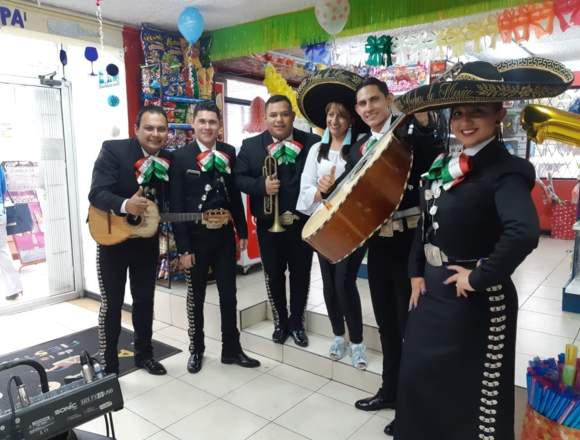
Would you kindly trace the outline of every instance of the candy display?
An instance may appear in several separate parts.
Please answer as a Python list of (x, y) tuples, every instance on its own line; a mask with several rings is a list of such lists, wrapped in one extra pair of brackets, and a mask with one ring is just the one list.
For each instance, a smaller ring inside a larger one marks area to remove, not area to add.
[(580, 429), (580, 423), (580, 369), (580, 361), (577, 357), (577, 347), (572, 344), (567, 344), (565, 353), (560, 354), (557, 359), (551, 358), (542, 360), (537, 357), (530, 361), (527, 373), (527, 383), (528, 403), (529, 407), (542, 416), (567, 428)]

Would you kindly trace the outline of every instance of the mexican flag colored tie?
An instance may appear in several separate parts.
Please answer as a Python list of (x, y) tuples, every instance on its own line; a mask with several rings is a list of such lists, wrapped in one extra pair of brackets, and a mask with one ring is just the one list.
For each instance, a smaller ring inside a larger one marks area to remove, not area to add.
[(279, 165), (284, 164), (294, 164), (303, 147), (299, 142), (292, 140), (287, 140), (279, 142), (275, 142), (271, 144), (267, 147), (269, 154), (274, 157)]
[(374, 136), (371, 136), (366, 142), (361, 145), (360, 150), (361, 155), (363, 155), (367, 153), (365, 152), (371, 151), (378, 141)]
[(134, 165), (137, 181), (140, 185), (149, 183), (154, 178), (163, 181), (169, 181), (168, 171), (170, 163), (170, 160), (156, 156), (151, 155), (147, 157), (139, 159)]
[(462, 181), (463, 181), (471, 169), (471, 158), (463, 153), (457, 155), (451, 156), (441, 153), (435, 160), (428, 171), (421, 176), (424, 179), (430, 181), (440, 180), (443, 184), (443, 188), (447, 190), (457, 185)]
[(215, 169), (223, 174), (231, 174), (230, 162), (230, 158), (227, 154), (217, 150), (206, 150), (196, 156), (197, 163), (201, 170), (207, 172)]

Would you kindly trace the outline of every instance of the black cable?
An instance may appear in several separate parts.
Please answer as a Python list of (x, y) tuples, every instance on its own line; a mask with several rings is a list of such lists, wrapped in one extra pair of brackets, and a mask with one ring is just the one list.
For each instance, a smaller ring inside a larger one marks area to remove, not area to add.
[(15, 434), (19, 431), (16, 422), (16, 411), (13, 397), (11, 391), (11, 385), (14, 380), (15, 385), (17, 376), (11, 376), (8, 382), (7, 389), (7, 393), (10, 405), (12, 422), (14, 429)]
[(111, 412), (108, 413), (110, 420), (111, 427), (112, 433), (112, 439), (116, 439), (115, 431), (114, 426), (112, 414)]
[(107, 416), (107, 414), (104, 415), (106, 427), (106, 437), (109, 438), (110, 431), (109, 426), (109, 422)]

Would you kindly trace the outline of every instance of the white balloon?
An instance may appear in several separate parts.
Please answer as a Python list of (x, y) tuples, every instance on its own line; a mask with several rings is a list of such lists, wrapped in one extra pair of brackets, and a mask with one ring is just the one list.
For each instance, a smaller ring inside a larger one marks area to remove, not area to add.
[(318, 0), (315, 6), (315, 14), (318, 21), (322, 28), (328, 33), (333, 36), (341, 32), (347, 23), (350, 12), (350, 7), (349, 0)]

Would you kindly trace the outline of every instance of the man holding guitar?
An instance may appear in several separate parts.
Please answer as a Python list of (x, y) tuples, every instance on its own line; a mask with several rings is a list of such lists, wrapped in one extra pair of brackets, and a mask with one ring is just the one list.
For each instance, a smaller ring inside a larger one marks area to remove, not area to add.
[(242, 350), (237, 327), (236, 294), (236, 249), (235, 232), (240, 237), (240, 248), (245, 249), (247, 242), (247, 226), (240, 192), (235, 185), (232, 172), (236, 159), (236, 150), (230, 145), (217, 141), (220, 125), (220, 111), (213, 102), (201, 102), (195, 108), (193, 125), (196, 141), (176, 151), (170, 171), (171, 179), (171, 212), (204, 212), (202, 223), (174, 223), (173, 228), (181, 265), (186, 270), (188, 331), (190, 342), (187, 369), (193, 375), (201, 370), (204, 350), (204, 317), (203, 312), (209, 266), (214, 269), (220, 300), (222, 343), (221, 363), (234, 364), (248, 368), (260, 367), (260, 362), (247, 356)]
[[(368, 240), (368, 254), (367, 261), (369, 286), (374, 312), (380, 335), (383, 358), (382, 386), (374, 396), (356, 402), (355, 407), (365, 411), (374, 411), (386, 408), (395, 408), (401, 351), (411, 289), (407, 269), (409, 254), (420, 212), (418, 184), (420, 175), (427, 170), (434, 159), (440, 152), (430, 117), (425, 113), (418, 113), (410, 123), (396, 129), (397, 137), (408, 137), (407, 141), (413, 148), (413, 161), (405, 192), (397, 210), (389, 221), (384, 224), (379, 231)], [(355, 109), (364, 122), (371, 128), (371, 133), (362, 138), (350, 148), (344, 175), (353, 168), (365, 153), (375, 145), (396, 119), (391, 113), (391, 106), (394, 98), (385, 83), (373, 77), (367, 77), (357, 89)], [(328, 176), (320, 182), (330, 190), (334, 182), (333, 176)], [(390, 424), (384, 431), (389, 434), (393, 431)]]
[[(132, 299), (132, 317), (134, 329), (135, 365), (154, 375), (166, 374), (165, 368), (153, 358), (152, 335), (153, 311), (155, 283), (159, 252), (158, 235), (147, 238), (132, 238), (118, 244), (107, 246), (97, 244), (97, 270), (101, 293), (101, 306), (99, 316), (99, 347), (107, 373), (119, 373), (117, 347), (121, 324), (121, 311), (124, 299), (127, 270), (129, 270)], [(168, 134), (168, 123), (164, 109), (156, 106), (146, 106), (138, 113), (135, 126), (135, 138), (130, 139), (105, 141), (94, 165), (89, 199), (91, 204), (100, 210), (118, 215), (129, 215), (128, 220), (138, 220), (148, 206), (148, 197), (162, 207), (166, 201), (166, 185), (169, 154), (162, 150), (166, 143)]]

